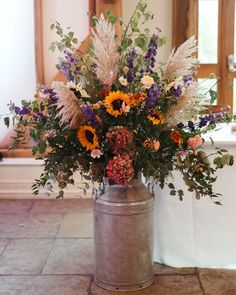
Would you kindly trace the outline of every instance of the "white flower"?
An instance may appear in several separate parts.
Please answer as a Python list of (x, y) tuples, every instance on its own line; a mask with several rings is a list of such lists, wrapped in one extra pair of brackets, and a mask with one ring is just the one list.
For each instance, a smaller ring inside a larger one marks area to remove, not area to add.
[(147, 89), (151, 88), (151, 87), (154, 83), (154, 79), (148, 75), (146, 75), (142, 77), (141, 82)]
[(80, 92), (82, 97), (89, 97), (89, 96), (85, 90), (84, 90), (80, 84), (75, 84), (74, 82), (70, 81), (71, 82), (67, 82), (67, 85), (66, 83), (67, 88), (71, 89), (75, 89), (75, 90)]
[(127, 79), (122, 76), (119, 78), (119, 82), (122, 84), (120, 85), (127, 86), (128, 82), (127, 83)]
[(103, 154), (100, 149), (95, 149), (91, 152), (91, 156), (94, 160), (96, 158), (100, 158)]

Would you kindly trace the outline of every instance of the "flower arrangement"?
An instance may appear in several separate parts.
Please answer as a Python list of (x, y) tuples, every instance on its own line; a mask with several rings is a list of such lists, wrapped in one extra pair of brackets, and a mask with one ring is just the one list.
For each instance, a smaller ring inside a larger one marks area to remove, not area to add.
[[(52, 26), (61, 37), (61, 41), (52, 43), (52, 48), (58, 47), (65, 55), (57, 66), (66, 76), (67, 82), (53, 82), (51, 87), (41, 87), (33, 102), (22, 101), (21, 108), (10, 103), (10, 109), (18, 121), (16, 143), (25, 140), (25, 127), (35, 143), (32, 150), (34, 155), (46, 153), (43, 173), (33, 186), (33, 191), (37, 194), (40, 186), (45, 186), (50, 178), (54, 178), (62, 189), (70, 183), (74, 184), (73, 173), (78, 169), (86, 180), (102, 183), (106, 177), (111, 184), (127, 185), (141, 173), (146, 177), (150, 177), (163, 188), (166, 183), (169, 187), (171, 195), (177, 195), (182, 200), (183, 189), (176, 189), (173, 183), (169, 183), (168, 179), (172, 171), (177, 170), (181, 172), (189, 191), (194, 191), (197, 198), (207, 195), (213, 198), (219, 196), (212, 191), (212, 186), (216, 179), (215, 174), (216, 169), (233, 164), (233, 158), (223, 150), (218, 148), (211, 156), (216, 156), (212, 164), (209, 160), (209, 156), (204, 151), (204, 144), (203, 134), (216, 128), (216, 123), (228, 119), (227, 114), (215, 114), (201, 115), (201, 102), (205, 99), (194, 76), (198, 67), (198, 62), (195, 56), (197, 49), (196, 41), (193, 36), (171, 53), (166, 63), (156, 62), (158, 50), (165, 42), (158, 29), (151, 35), (148, 29), (144, 29), (144, 23), (154, 16), (147, 12), (146, 1), (140, 1), (128, 25), (108, 11), (105, 17), (94, 18), (95, 25), (92, 31), (92, 45), (87, 53), (76, 52), (74, 45), (77, 41), (72, 32), (64, 33), (58, 22)], [(124, 27), (122, 37), (118, 38), (115, 32), (116, 22)], [(212, 89), (209, 94), (215, 95)]]

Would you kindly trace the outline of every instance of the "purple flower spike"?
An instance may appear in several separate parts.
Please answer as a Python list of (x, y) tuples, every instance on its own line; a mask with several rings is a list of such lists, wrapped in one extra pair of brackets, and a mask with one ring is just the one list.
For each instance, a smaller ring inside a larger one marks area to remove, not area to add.
[(154, 71), (152, 70), (155, 66), (155, 64), (157, 52), (158, 45), (157, 44), (159, 36), (157, 34), (153, 34), (153, 35), (150, 40), (148, 47), (148, 50), (146, 55), (144, 59), (144, 61), (151, 65), (147, 68), (146, 72), (150, 74)]
[(21, 115), (26, 115), (31, 113), (31, 110), (27, 107), (22, 107), (22, 108), (19, 113)]
[(153, 107), (155, 106), (157, 101), (160, 96), (161, 91), (160, 87), (155, 84), (148, 90), (148, 96), (146, 101), (146, 105), (149, 107)]

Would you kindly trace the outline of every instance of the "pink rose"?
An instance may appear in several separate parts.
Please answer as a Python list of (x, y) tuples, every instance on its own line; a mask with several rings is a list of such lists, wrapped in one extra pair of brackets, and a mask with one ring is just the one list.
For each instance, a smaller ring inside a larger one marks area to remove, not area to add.
[(200, 135), (196, 135), (195, 137), (190, 137), (188, 140), (188, 146), (192, 149), (194, 149), (198, 147), (202, 144), (203, 141)]

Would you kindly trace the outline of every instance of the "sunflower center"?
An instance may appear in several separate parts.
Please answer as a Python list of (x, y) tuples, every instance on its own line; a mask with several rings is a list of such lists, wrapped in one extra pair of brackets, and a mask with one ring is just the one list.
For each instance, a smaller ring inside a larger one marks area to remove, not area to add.
[(90, 130), (86, 130), (86, 134), (85, 132), (86, 136), (86, 139), (91, 143), (93, 143), (94, 135)]
[(158, 114), (154, 114), (152, 115), (155, 119), (160, 120), (160, 115)]
[(80, 99), (82, 97), (81, 92), (76, 90), (77, 89), (70, 88), (71, 92), (72, 90), (73, 92), (78, 99)]
[(122, 106), (123, 100), (119, 99), (117, 99), (112, 102), (112, 106), (114, 110), (118, 110), (119, 111), (120, 110)]

